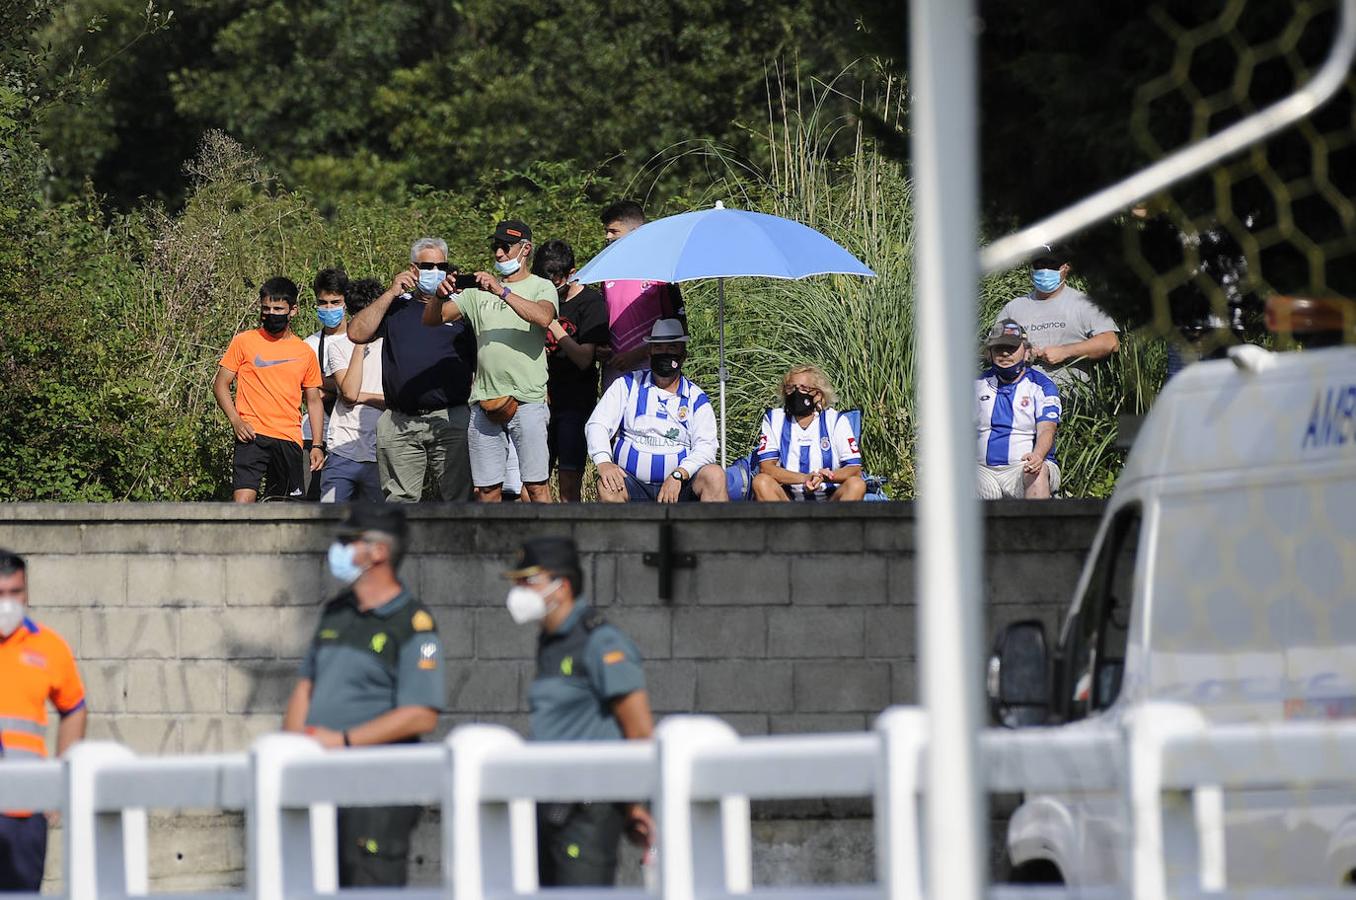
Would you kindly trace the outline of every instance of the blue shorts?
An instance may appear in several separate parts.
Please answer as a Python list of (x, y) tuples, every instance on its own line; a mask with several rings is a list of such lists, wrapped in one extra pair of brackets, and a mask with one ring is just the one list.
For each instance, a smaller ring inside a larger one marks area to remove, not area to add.
[(354, 460), (337, 453), (331, 453), (326, 458), (324, 466), (319, 475), (319, 501), (326, 503), (341, 503), (357, 499), (368, 502), (379, 503), (386, 502), (381, 489), (377, 461), (363, 462)]
[(0, 815), (0, 892), (36, 892), (40, 890), (45, 864), (48, 835), (46, 819), (40, 812), (28, 817), (15, 817)]
[[(629, 500), (633, 502), (657, 501), (663, 482), (653, 483), (639, 481), (629, 472), (623, 469), (623, 473)], [(692, 486), (692, 479), (690, 478), (683, 482), (678, 498), (678, 502), (695, 502), (697, 498)]]

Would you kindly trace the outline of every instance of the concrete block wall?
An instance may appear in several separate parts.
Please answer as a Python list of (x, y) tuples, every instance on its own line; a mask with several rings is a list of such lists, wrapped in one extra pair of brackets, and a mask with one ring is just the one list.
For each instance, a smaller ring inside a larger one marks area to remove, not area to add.
[[(445, 648), (449, 706), (440, 730), (468, 721), (491, 721), (525, 731), (535, 631), (515, 626), (502, 606), (507, 587), (501, 575), (524, 536), (571, 534), (584, 552), (586, 595), (641, 648), (656, 714), (698, 712), (719, 715), (744, 734), (864, 729), (888, 705), (916, 700), (915, 525), (912, 503), (770, 507), (750, 504), (670, 507), (420, 505), (409, 509), (413, 539), (400, 576), (434, 611)], [(65, 635), (79, 658), (89, 693), (91, 737), (118, 740), (145, 754), (243, 750), (255, 736), (276, 729), (321, 601), (336, 588), (325, 572), (324, 556), (339, 510), (310, 504), (262, 504), (248, 509), (222, 504), (62, 505), (0, 504), (0, 544), (28, 557), (34, 616)], [(1101, 514), (1100, 502), (986, 504), (986, 637), (1011, 620), (1040, 617), (1052, 631), (1070, 597)], [(165, 831), (182, 848), (158, 855), (157, 883), (166, 888), (238, 877), (239, 850), (235, 845), (222, 864), (221, 844), (238, 834), (238, 822), (220, 817)], [(676, 552), (695, 556), (696, 566), (674, 572), (672, 598), (659, 598), (657, 570), (645, 564), (664, 526), (672, 528)], [(869, 860), (805, 860), (810, 868), (869, 877)], [(436, 839), (423, 839), (418, 874), (437, 877)], [(758, 826), (770, 836), (791, 833), (794, 810)], [(766, 850), (767, 865), (783, 851)]]

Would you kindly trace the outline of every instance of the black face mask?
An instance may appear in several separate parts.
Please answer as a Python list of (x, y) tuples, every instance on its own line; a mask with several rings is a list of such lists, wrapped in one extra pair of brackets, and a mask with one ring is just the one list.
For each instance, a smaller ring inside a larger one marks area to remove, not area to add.
[(786, 396), (784, 406), (787, 414), (797, 418), (810, 415), (815, 410), (815, 401), (813, 395), (799, 390), (794, 390)]
[(676, 354), (653, 354), (650, 359), (650, 367), (653, 374), (656, 378), (666, 379), (678, 374), (681, 368), (682, 358)]
[(261, 313), (261, 325), (267, 332), (274, 335), (278, 335), (284, 332), (288, 327), (290, 320), (290, 314)]

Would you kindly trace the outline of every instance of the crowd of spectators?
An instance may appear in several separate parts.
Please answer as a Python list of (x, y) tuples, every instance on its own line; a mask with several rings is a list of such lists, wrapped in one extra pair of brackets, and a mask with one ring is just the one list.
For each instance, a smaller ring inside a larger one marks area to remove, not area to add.
[[(429, 235), (412, 242), (409, 264), (384, 287), (374, 280), (351, 281), (337, 267), (321, 270), (312, 282), (321, 328), (302, 341), (291, 331), (299, 290), (288, 278), (270, 278), (259, 290), (260, 327), (236, 335), (221, 360), (213, 390), (235, 433), (233, 496), (239, 502), (278, 498), (321, 500), (578, 502), (583, 497), (586, 462), (597, 466), (596, 496), (603, 502), (727, 501), (734, 483), (722, 467), (715, 416), (708, 395), (683, 373), (690, 338), (679, 286), (659, 281), (606, 281), (598, 289), (578, 282), (574, 249), (558, 237), (537, 245), (529, 223), (505, 219), (488, 236), (493, 271), (465, 271), (449, 259), (446, 241)], [(1003, 305), (983, 347), (985, 367), (974, 384), (980, 496), (1045, 498), (1059, 491), (1060, 475), (1055, 448), (1063, 390), (1088, 379), (1090, 368), (1120, 349), (1116, 324), (1067, 281), (1072, 264), (1059, 248), (1048, 247), (1031, 262), (1032, 291)], [(817, 366), (797, 365), (781, 379), (780, 406), (765, 411), (756, 448), (745, 457), (747, 495), (757, 501), (856, 501), (868, 496), (858, 416), (839, 411), (831, 377)], [(621, 240), (645, 222), (640, 205), (626, 200), (605, 208), (600, 217), (607, 241)]]

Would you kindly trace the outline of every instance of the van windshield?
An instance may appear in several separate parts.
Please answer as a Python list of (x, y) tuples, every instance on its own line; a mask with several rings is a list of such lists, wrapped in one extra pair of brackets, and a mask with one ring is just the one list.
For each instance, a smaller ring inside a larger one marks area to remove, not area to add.
[(1163, 497), (1150, 622), (1149, 692), (1156, 698), (1178, 700), (1206, 708), (1215, 719), (1356, 717), (1356, 511), (1356, 475), (1343, 478), (1238, 487)]
[(1116, 513), (1099, 548), (1091, 577), (1074, 615), (1067, 652), (1066, 719), (1076, 719), (1109, 707), (1119, 694), (1124, 669), (1139, 543), (1142, 508), (1135, 503)]

